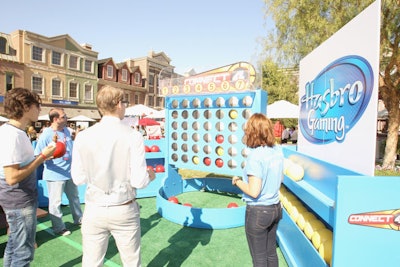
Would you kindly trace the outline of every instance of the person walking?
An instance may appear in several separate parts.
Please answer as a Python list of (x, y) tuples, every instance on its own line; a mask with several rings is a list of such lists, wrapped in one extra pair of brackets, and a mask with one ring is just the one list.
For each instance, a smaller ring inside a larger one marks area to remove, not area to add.
[(34, 151), (30, 140), (25, 131), (26, 127), (32, 123), (37, 121), (40, 111), (41, 100), (39, 96), (30, 90), (23, 88), (15, 88), (6, 92), (4, 100), (4, 109), (10, 121), (0, 126), (0, 204), (5, 213), (8, 226), (8, 240), (4, 251), (3, 266), (29, 266), (34, 257), (37, 218), (36, 214), (38, 202), (38, 196), (36, 176), (36, 168), (46, 160), (52, 157), (55, 150), (55, 146), (50, 146), (44, 147), (36, 158), (34, 156)]
[(35, 149), (35, 154), (39, 154), (41, 150), (44, 147), (54, 142), (62, 142), (66, 147), (66, 151), (64, 155), (58, 158), (55, 158), (45, 162), (43, 170), (43, 179), (47, 181), (48, 192), (49, 196), (49, 213), (52, 224), (52, 229), (54, 234), (64, 236), (71, 234), (70, 230), (67, 229), (63, 220), (63, 213), (61, 208), (62, 194), (65, 193), (68, 199), (71, 212), (73, 218), (74, 224), (79, 225), (81, 222), (82, 216), (82, 212), (80, 204), (79, 193), (77, 187), (73, 182), (71, 178), (71, 168), (73, 143), (70, 132), (67, 128), (67, 117), (63, 108), (52, 108), (49, 112), (49, 118), (51, 123), (50, 127), (46, 128), (40, 136)]
[(282, 209), (279, 198), (279, 191), (283, 178), (283, 164), (284, 158), (280, 144), (276, 144), (272, 122), (264, 115), (260, 113), (254, 113), (246, 123), (244, 140), (246, 145), (252, 149), (250, 153), (246, 159), (246, 163), (243, 172), (243, 179), (237, 176), (232, 177), (232, 184), (237, 186), (243, 193), (243, 199), (246, 203), (245, 224), (245, 232), (254, 267), (278, 267), (278, 259), (276, 249), (276, 233), (279, 221), (282, 217)]
[(90, 127), (76, 136), (72, 161), (72, 179), (78, 185), (87, 184), (85, 199), (85, 208), (81, 227), (83, 250), (82, 267), (89, 267), (102, 266), (107, 249), (110, 235), (114, 237), (121, 259), (123, 266), (141, 266), (140, 247), (141, 232), (140, 227), (140, 214), (139, 205), (136, 201), (136, 188), (145, 188), (155, 177), (154, 171), (147, 169), (144, 146), (144, 140), (143, 135), (122, 122), (127, 104), (123, 99), (123, 90), (108, 86), (104, 86), (98, 93), (96, 100), (99, 111), (102, 117), (100, 122)]
[(282, 134), (284, 130), (284, 126), (281, 122), (280, 120), (277, 120), (274, 125), (273, 127), (273, 131), (275, 138), (276, 142), (279, 144), (281, 144), (282, 140)]
[(282, 133), (282, 137), (281, 141), (283, 145), (284, 144), (288, 143), (288, 141), (290, 137), (290, 135), (289, 128), (284, 127), (284, 129)]
[(293, 144), (297, 144), (298, 136), (298, 131), (297, 127), (292, 127), (292, 133), (290, 138), (292, 143)]

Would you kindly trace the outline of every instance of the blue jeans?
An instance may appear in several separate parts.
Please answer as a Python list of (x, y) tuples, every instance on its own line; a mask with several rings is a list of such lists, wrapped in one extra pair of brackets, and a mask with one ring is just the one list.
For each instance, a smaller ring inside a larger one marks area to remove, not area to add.
[(278, 259), (276, 249), (276, 233), (279, 221), (282, 217), (282, 208), (280, 203), (267, 206), (260, 206), (248, 205), (246, 206), (245, 227), (246, 236), (254, 267), (278, 267)]
[(82, 216), (82, 211), (80, 206), (79, 193), (77, 187), (73, 182), (71, 178), (70, 180), (56, 181), (47, 181), (48, 190), (49, 194), (49, 213), (52, 224), (52, 228), (54, 233), (58, 233), (65, 229), (66, 229), (65, 225), (62, 219), (63, 215), (61, 208), (62, 196), (64, 191), (69, 201), (69, 205), (74, 222), (76, 224), (80, 223)]
[(37, 204), (36, 203), (21, 209), (3, 209), (6, 215), (8, 226), (9, 224), (9, 232), (8, 241), (5, 249), (3, 263), (4, 267), (15, 266), (21, 267), (25, 266), (29, 266), (34, 257), (36, 230), (37, 220), (36, 216)]

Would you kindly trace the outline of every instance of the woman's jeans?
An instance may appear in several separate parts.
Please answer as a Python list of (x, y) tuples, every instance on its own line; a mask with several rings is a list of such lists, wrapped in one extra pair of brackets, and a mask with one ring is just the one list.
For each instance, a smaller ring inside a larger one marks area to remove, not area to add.
[(37, 216), (36, 218), (37, 207), (37, 203), (36, 203), (21, 209), (4, 209), (9, 227), (9, 232), (8, 241), (5, 249), (3, 262), (5, 267), (14, 266), (29, 266), (34, 257), (35, 248), (34, 247), (36, 234)]
[(254, 205), (246, 205), (245, 227), (246, 235), (254, 267), (278, 267), (278, 259), (276, 249), (276, 233), (279, 221), (282, 217), (282, 208), (280, 203), (268, 206)]

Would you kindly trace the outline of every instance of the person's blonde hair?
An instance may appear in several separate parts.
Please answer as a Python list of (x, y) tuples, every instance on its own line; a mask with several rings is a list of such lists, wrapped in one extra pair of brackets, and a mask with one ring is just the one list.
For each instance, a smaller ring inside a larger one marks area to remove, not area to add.
[(99, 91), (96, 98), (98, 110), (102, 115), (107, 114), (114, 113), (119, 102), (123, 100), (123, 90), (121, 89), (106, 85), (106, 86), (102, 87)]
[(273, 131), (273, 125), (270, 119), (263, 114), (259, 113), (255, 113), (250, 117), (246, 123), (245, 128), (245, 143), (249, 148), (255, 148), (261, 146), (266, 146), (273, 147), (276, 143)]
[(35, 132), (36, 131), (34, 127), (33, 126), (29, 126), (28, 129), (28, 133)]

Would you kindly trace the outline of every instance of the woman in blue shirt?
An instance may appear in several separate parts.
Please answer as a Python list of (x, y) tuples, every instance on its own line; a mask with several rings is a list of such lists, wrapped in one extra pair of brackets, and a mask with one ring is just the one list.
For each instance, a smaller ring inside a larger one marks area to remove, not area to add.
[(244, 170), (243, 180), (236, 176), (232, 178), (232, 184), (237, 186), (243, 193), (243, 199), (246, 203), (245, 228), (246, 235), (253, 263), (253, 266), (259, 266), (278, 267), (278, 259), (276, 251), (276, 233), (279, 221), (282, 217), (282, 210), (279, 198), (279, 191), (283, 176), (283, 162), (284, 158), (280, 145), (276, 143), (274, 135), (272, 122), (264, 114), (257, 113), (252, 115), (246, 123), (245, 132), (245, 144), (252, 149), (246, 160), (246, 164)]

